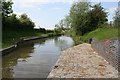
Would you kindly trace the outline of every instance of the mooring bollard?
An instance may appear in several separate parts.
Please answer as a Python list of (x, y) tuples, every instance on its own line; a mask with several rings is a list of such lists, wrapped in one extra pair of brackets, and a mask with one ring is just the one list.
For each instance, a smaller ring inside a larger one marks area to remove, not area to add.
[(92, 40), (92, 38), (89, 38), (89, 44), (91, 44)]

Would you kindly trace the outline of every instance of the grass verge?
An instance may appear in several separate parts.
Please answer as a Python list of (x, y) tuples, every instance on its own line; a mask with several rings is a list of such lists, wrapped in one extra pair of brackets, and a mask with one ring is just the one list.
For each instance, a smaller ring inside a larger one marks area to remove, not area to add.
[(32, 32), (25, 31), (27, 32), (23, 32), (9, 31), (4, 32), (6, 31), (4, 31), (2, 35), (2, 49), (6, 48), (12, 45), (16, 42), (20, 40), (21, 37), (28, 37), (39, 36), (43, 35), (56, 34), (54, 33), (42, 33), (34, 32), (30, 31)]
[(112, 38), (118, 37), (118, 28), (99, 28), (95, 30), (85, 34), (84, 36), (73, 36), (73, 38), (75, 42), (75, 44), (80, 44), (85, 42), (88, 43), (89, 38), (94, 38), (100, 41), (100, 40), (104, 40)]

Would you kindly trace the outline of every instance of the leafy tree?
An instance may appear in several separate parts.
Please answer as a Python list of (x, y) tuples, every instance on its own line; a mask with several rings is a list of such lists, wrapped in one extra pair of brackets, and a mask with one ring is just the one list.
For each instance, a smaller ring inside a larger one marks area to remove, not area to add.
[(0, 0), (0, 16), (2, 13), (2, 2)]
[(108, 21), (107, 18), (107, 11), (106, 13), (104, 9), (101, 5), (101, 3), (97, 4), (93, 6), (90, 7), (94, 8), (88, 12), (89, 16), (89, 20), (90, 18), (89, 22), (90, 30), (89, 28), (90, 32), (92, 30), (94, 30), (98, 28), (102, 26), (100, 25), (102, 25)]
[(70, 10), (70, 15), (71, 23), (71, 27), (74, 32), (75, 35), (83, 35), (83, 31), (86, 30), (83, 28), (87, 26), (86, 25), (88, 21), (87, 12), (88, 14), (89, 9), (90, 5), (89, 7), (90, 3), (89, 2), (85, 2), (77, 1), (79, 2), (75, 2), (72, 6)]
[(71, 25), (71, 19), (69, 15), (67, 16), (65, 16), (65, 23), (64, 24), (66, 29), (70, 29)]
[(56, 23), (55, 28), (59, 28), (59, 25), (57, 24)]
[(55, 27), (55, 31), (62, 32), (62, 30), (66, 30), (67, 28), (66, 27), (66, 23), (65, 19), (63, 19), (59, 21), (59, 24), (56, 24)]
[(13, 2), (10, 0), (6, 1), (3, 1), (2, 4), (2, 16), (4, 17), (8, 17), (12, 12), (13, 14), (12, 6)]
[(22, 13), (19, 19), (19, 20), (21, 24), (20, 29), (24, 31), (27, 30), (31, 30), (29, 31), (33, 30), (33, 29), (35, 25), (32, 21), (33, 20), (29, 20), (31, 19), (24, 13), (23, 15)]
[(6, 1), (6, 0), (2, 1), (1, 0), (2, 6), (2, 23), (3, 29), (2, 27), (3, 31), (5, 28), (6, 30), (9, 22), (8, 16), (9, 17), (11, 13), (12, 15), (13, 9), (12, 11), (12, 6), (13, 2), (10, 0)]
[(119, 17), (119, 13), (118, 8), (115, 13), (115, 16), (113, 17), (114, 21), (114, 27), (118, 27), (119, 25), (120, 18)]
[(21, 14), (20, 19), (25, 20), (30, 20), (26, 14), (24, 13), (25, 14)]
[(57, 23), (55, 26), (55, 29), (54, 29), (56, 33), (60, 32), (60, 27)]
[(58, 29), (64, 30), (64, 28), (65, 22), (63, 18), (59, 23), (59, 27), (61, 28)]

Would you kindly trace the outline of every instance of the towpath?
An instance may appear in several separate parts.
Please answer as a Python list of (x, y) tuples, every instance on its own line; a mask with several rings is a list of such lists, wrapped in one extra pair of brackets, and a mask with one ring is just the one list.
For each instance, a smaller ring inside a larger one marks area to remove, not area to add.
[(118, 71), (113, 67), (101, 56), (92, 49), (90, 44), (84, 43), (85, 44), (81, 44), (68, 49), (64, 51), (63, 52), (57, 62), (54, 66), (52, 70), (48, 76), (48, 78), (118, 78)]

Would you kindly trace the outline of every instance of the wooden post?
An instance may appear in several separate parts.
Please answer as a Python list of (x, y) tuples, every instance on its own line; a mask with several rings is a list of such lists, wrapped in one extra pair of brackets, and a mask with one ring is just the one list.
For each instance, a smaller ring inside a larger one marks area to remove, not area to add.
[(112, 21), (110, 21), (110, 28), (112, 28)]

